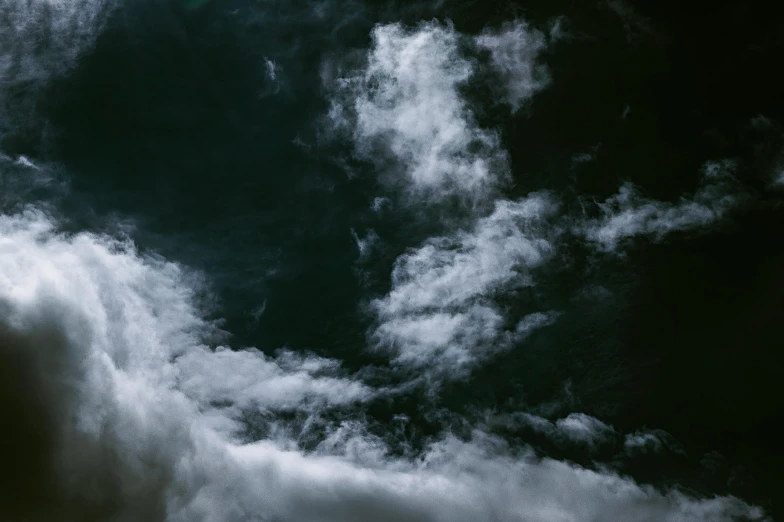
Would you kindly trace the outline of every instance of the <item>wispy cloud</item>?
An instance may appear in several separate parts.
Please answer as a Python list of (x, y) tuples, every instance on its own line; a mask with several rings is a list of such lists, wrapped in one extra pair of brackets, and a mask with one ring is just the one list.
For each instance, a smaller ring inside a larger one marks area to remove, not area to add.
[(378, 325), (372, 335), (378, 346), (390, 351), (396, 363), (420, 369), (425, 372), (461, 377), (464, 371), (490, 354), (506, 348), (532, 330), (553, 320), (552, 312), (535, 312), (513, 325), (493, 302), (493, 297), (508, 291), (533, 284), (530, 270), (545, 262), (554, 252), (552, 241), (555, 234), (545, 223), (556, 212), (557, 204), (545, 195), (535, 194), (519, 201), (499, 201), (490, 215), (477, 221), (472, 229), (447, 236), (429, 239), (421, 246), (398, 258), (392, 276), (392, 288), (387, 295), (372, 302), (371, 308), (378, 318)]
[(627, 454), (632, 455), (651, 453), (655, 454), (667, 451), (675, 453), (683, 453), (681, 447), (674, 441), (673, 437), (663, 430), (639, 430), (625, 436), (624, 441), (624, 449)]
[[(76, 58), (92, 44), (114, 2), (110, 0), (42, 0), (35, 2), (1, 2), (0, 13), (4, 21), (4, 29), (0, 36), (0, 85), (47, 78), (63, 71), (74, 64)], [(46, 39), (40, 36), (46, 32)]]
[(604, 443), (613, 440), (617, 435), (613, 427), (594, 417), (581, 413), (572, 413), (565, 417), (554, 421), (529, 413), (519, 412), (495, 417), (490, 421), (494, 424), (500, 424), (513, 428), (526, 427), (547, 437), (557, 444), (567, 446), (580, 446), (584, 449), (594, 450)]
[(474, 71), (474, 63), (460, 53), (459, 44), (462, 36), (449, 25), (426, 23), (413, 30), (397, 24), (377, 26), (372, 33), (373, 42), (365, 67), (341, 77), (335, 83), (334, 98), (330, 116), (333, 123), (350, 129), (357, 153), (360, 157), (374, 161), (388, 182), (418, 196), (438, 199), (455, 194), (469, 198), (481, 198), (494, 191), (508, 177), (506, 153), (500, 149), (497, 134), (478, 126), (470, 109), (460, 94), (460, 87), (470, 79)]
[(660, 241), (669, 233), (704, 228), (722, 219), (742, 198), (742, 194), (733, 190), (732, 175), (734, 163), (728, 160), (718, 162), (709, 162), (704, 166), (701, 184), (691, 198), (682, 197), (679, 203), (670, 203), (646, 199), (630, 182), (620, 186), (619, 193), (598, 204), (601, 217), (581, 221), (574, 229), (577, 234), (582, 236), (598, 249), (607, 252), (616, 251), (625, 240), (642, 235), (654, 241)]
[(478, 46), (489, 50), (491, 55), (491, 63), (503, 81), (506, 101), (511, 107), (513, 112), (517, 111), (521, 106), (537, 92), (547, 86), (550, 81), (546, 66), (539, 61), (540, 56), (547, 46), (545, 35), (541, 32), (531, 27), (523, 20), (505, 23), (499, 30), (487, 30), (475, 39)]

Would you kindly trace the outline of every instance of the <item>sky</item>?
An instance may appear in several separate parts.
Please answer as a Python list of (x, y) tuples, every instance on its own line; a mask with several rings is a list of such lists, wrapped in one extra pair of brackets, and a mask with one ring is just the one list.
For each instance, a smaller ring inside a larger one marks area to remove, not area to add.
[(0, 0), (0, 416), (0, 519), (15, 521), (393, 522), (773, 521), (780, 518), (783, 452), (776, 428), (782, 415), (780, 318), (784, 308), (784, 119), (777, 59), (784, 44), (781, 19), (765, 3), (711, 4), (687, 13), (675, 3), (634, 1), (562, 2), (175, 0)]

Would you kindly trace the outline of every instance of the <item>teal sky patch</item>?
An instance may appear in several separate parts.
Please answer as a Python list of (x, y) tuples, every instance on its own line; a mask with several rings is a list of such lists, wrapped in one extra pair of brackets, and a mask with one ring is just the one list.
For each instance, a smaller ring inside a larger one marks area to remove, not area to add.
[(205, 5), (211, 1), (209, 0), (186, 0), (185, 5), (186, 9), (192, 10), (193, 9), (197, 9), (204, 6)]

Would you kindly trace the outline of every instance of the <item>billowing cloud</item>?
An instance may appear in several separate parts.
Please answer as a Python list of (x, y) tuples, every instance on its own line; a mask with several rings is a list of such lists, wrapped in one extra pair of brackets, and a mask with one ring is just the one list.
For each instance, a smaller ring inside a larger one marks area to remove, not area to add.
[(512, 325), (493, 301), (494, 296), (533, 284), (531, 270), (546, 261), (555, 252), (552, 240), (556, 234), (548, 224), (548, 218), (554, 215), (558, 205), (546, 195), (534, 194), (518, 201), (499, 200), (490, 216), (479, 219), (471, 230), (427, 240), (423, 245), (397, 258), (392, 275), (392, 287), (387, 295), (370, 303), (379, 324), (372, 334), (378, 346), (394, 354), (394, 362), (430, 373), (462, 377), (464, 371), (490, 355), (506, 348), (535, 329), (551, 322), (555, 316), (549, 312), (534, 312)]
[(384, 180), (395, 186), (401, 186), (416, 195), (438, 199), (453, 194), (471, 198), (481, 198), (492, 192), (508, 178), (506, 153), (499, 148), (499, 139), (496, 133), (478, 126), (472, 113), (460, 93), (460, 89), (471, 77), (474, 71), (474, 62), (460, 53), (459, 46), (461, 36), (453, 27), (432, 23), (425, 23), (412, 30), (397, 24), (377, 26), (372, 33), (373, 42), (364, 68), (337, 79), (330, 117), (335, 126), (349, 128), (358, 156), (374, 161), (384, 173)]
[(617, 194), (598, 204), (602, 216), (580, 223), (575, 229), (576, 233), (584, 237), (598, 249), (607, 252), (615, 251), (623, 241), (638, 236), (644, 236), (654, 241), (661, 241), (667, 234), (678, 231), (687, 231), (707, 227), (721, 219), (742, 199), (741, 194), (734, 192), (731, 174), (734, 168), (733, 162), (725, 160), (720, 162), (709, 162), (704, 166), (702, 182), (692, 198), (681, 198), (680, 202), (674, 204), (646, 199), (630, 182), (622, 185)]
[[(235, 408), (296, 409), (306, 412), (363, 399), (369, 389), (340, 375), (335, 361), (289, 352), (270, 358), (255, 351), (210, 350), (205, 343), (222, 335), (215, 325), (203, 319), (199, 304), (200, 280), (178, 265), (136, 252), (131, 244), (92, 234), (58, 235), (52, 220), (40, 211), (0, 216), (0, 370), (0, 392), (5, 406), (1, 514), (4, 520), (214, 521), (256, 520), (341, 522), (369, 520), (455, 522), (481, 520), (518, 521), (658, 520), (671, 521), (728, 520), (737, 515), (758, 515), (760, 511), (732, 498), (692, 499), (676, 492), (661, 493), (609, 472), (599, 472), (513, 450), (501, 440), (477, 430), (468, 441), (442, 436), (413, 460), (391, 457), (379, 440), (366, 436), (357, 421), (329, 431), (315, 451), (304, 452), (293, 439), (284, 444), (274, 439), (247, 442), (229, 429), (236, 420)], [(472, 288), (433, 286), (465, 293), (441, 296), (455, 305), (517, 279), (546, 255), (546, 244), (519, 233), (548, 206), (534, 197), (521, 203), (502, 203), (490, 220), (511, 222), (500, 232), (478, 230), (462, 239), (464, 247), (433, 281), (477, 277)], [(574, 433), (569, 421), (560, 427)]]
[(543, 33), (528, 26), (524, 21), (519, 20), (505, 24), (498, 30), (487, 30), (475, 39), (477, 45), (490, 51), (492, 65), (503, 81), (506, 102), (511, 106), (513, 112), (517, 111), (521, 105), (549, 83), (549, 77), (546, 67), (539, 62), (539, 56), (545, 50), (547, 43)]

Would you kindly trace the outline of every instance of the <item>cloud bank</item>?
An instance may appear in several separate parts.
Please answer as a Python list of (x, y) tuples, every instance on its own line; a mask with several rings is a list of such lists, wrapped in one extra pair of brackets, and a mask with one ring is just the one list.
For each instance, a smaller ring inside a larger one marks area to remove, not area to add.
[[(361, 403), (372, 391), (340, 373), (336, 362), (282, 351), (275, 359), (254, 351), (211, 350), (204, 342), (222, 336), (216, 326), (202, 318), (198, 297), (201, 281), (178, 265), (136, 252), (130, 243), (92, 234), (61, 235), (46, 214), (29, 208), (25, 213), (0, 217), (0, 303), (3, 316), (0, 340), (9, 443), (3, 449), (3, 519), (8, 520), (113, 520), (222, 521), (253, 520), (340, 521), (383, 520), (468, 521), (473, 520), (532, 521), (616, 519), (631, 520), (718, 520), (758, 511), (728, 497), (697, 501), (674, 492), (663, 494), (635, 484), (627, 478), (513, 451), (503, 441), (478, 431), (465, 442), (446, 435), (433, 443), (414, 461), (389, 457), (379, 443), (351, 433), (355, 443), (340, 446), (364, 453), (364, 464), (330, 446), (305, 453), (293, 439), (286, 446), (272, 439), (247, 442), (236, 432), (241, 410), (260, 409), (269, 412), (292, 409), (308, 414), (333, 405)], [(543, 245), (514, 236), (509, 247), (518, 263), (537, 263)], [(496, 267), (509, 275), (484, 280), (467, 294), (477, 295), (516, 277), (513, 265), (504, 260)], [(498, 210), (509, 219), (533, 219), (539, 202)], [(479, 251), (446, 265), (469, 275)], [(467, 296), (451, 296), (454, 303), (463, 302)]]

